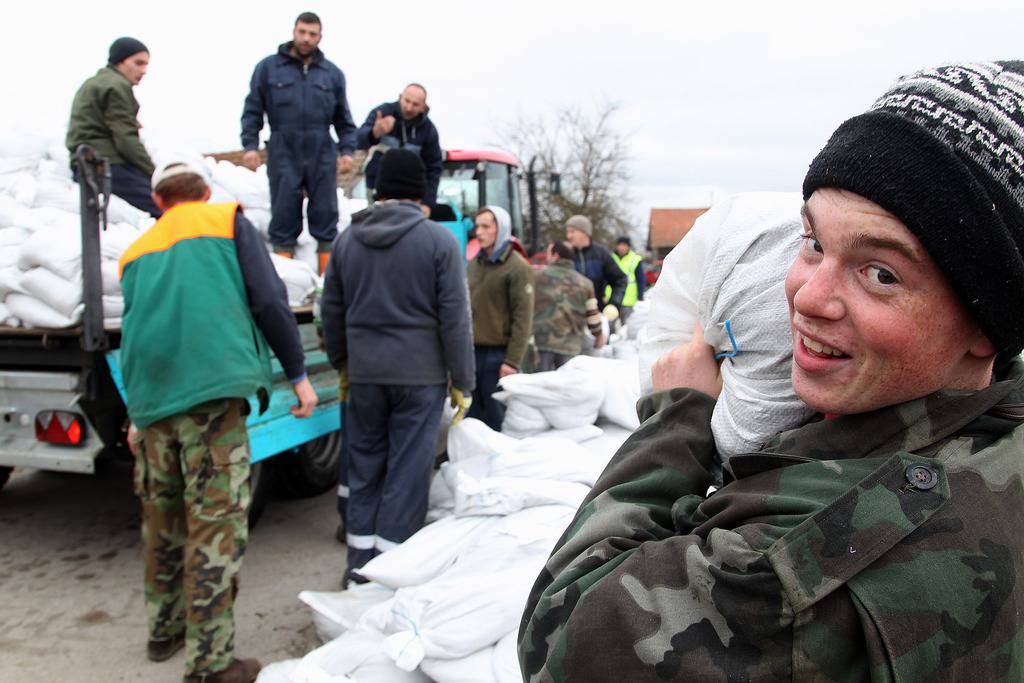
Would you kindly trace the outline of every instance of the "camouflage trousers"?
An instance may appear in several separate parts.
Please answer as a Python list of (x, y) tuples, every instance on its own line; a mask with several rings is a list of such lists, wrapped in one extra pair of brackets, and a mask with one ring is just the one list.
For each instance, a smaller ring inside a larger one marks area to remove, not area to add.
[(247, 512), (250, 501), (248, 438), (245, 425), (248, 403), (241, 399), (220, 399), (197, 405), (185, 412), (158, 421), (139, 431), (134, 484), (142, 503), (142, 533), (145, 567), (144, 592), (151, 640), (164, 640), (186, 634), (186, 674), (212, 673), (226, 668), (232, 662), (234, 645), (233, 605), (238, 589), (238, 573), (247, 540)]

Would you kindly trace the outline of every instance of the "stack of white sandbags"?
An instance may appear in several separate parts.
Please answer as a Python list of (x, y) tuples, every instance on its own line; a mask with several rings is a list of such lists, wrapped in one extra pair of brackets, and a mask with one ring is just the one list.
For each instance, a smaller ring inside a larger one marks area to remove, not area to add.
[(553, 429), (565, 430), (593, 425), (599, 417), (628, 429), (634, 429), (639, 425), (634, 406), (640, 395), (637, 358), (612, 359), (582, 355), (573, 358), (556, 371), (527, 374), (513, 374), (499, 380), (501, 390), (493, 396), (507, 405), (502, 431), (516, 437), (530, 436)]
[[(29, 134), (19, 134), (0, 139), (0, 303), (0, 325), (59, 328), (77, 325), (82, 315), (81, 225), (79, 211), (79, 187), (71, 180), (67, 151), (60, 143)], [(101, 234), (101, 267), (103, 278), (104, 324), (109, 327), (119, 327), (124, 306), (117, 277), (117, 262), (121, 254), (153, 220), (117, 197), (112, 197), (108, 209), (108, 229)]]
[[(0, 137), (0, 325), (63, 329), (80, 323), (83, 311), (81, 253), (80, 189), (70, 176), (68, 151), (59, 140), (21, 132)], [(270, 197), (265, 165), (253, 172), (225, 161), (217, 161), (179, 143), (145, 140), (155, 164), (183, 159), (207, 167), (214, 202), (238, 201), (248, 218), (266, 240), (270, 217)], [(119, 328), (124, 306), (118, 278), (118, 260), (125, 249), (153, 224), (153, 218), (116, 196), (111, 196), (107, 211), (108, 228), (101, 235), (104, 319), (107, 328)], [(299, 238), (296, 259), (272, 258), (276, 270), (286, 285), (291, 306), (309, 305), (322, 282), (317, 273), (316, 243), (305, 229)], [(350, 222), (350, 204), (339, 188), (339, 229), (344, 229)]]
[[(522, 441), (493, 431), (477, 420), (467, 419), (449, 431), (448, 451), (450, 459), (436, 476), (431, 491), (431, 517), (440, 517), (402, 544), (378, 556), (358, 571), (371, 582), (333, 593), (303, 591), (299, 596), (311, 609), (318, 633), (325, 644), (301, 659), (271, 664), (260, 673), (259, 683), (435, 681), (439, 683), (511, 683), (523, 680), (516, 655), (516, 634), (530, 589), (554, 546), (615, 450), (546, 435)], [(628, 432), (620, 428), (616, 436), (622, 441)]]

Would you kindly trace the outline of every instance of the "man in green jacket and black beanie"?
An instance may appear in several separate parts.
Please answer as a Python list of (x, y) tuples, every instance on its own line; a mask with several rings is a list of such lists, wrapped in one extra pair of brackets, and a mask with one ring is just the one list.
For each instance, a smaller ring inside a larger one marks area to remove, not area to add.
[(130, 37), (120, 37), (109, 47), (108, 64), (83, 83), (74, 97), (65, 143), (72, 155), (80, 144), (88, 144), (101, 156), (107, 158), (111, 163), (112, 192), (137, 208), (157, 218), (162, 213), (151, 197), (150, 178), (156, 167), (139, 138), (138, 103), (131, 88), (139, 84), (146, 72), (149, 61), (149, 51), (142, 42)]

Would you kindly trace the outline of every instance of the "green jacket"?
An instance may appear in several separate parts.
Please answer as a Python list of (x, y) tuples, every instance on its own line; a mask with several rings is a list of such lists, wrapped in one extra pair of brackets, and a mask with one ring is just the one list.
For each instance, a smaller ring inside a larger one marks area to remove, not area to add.
[(575, 271), (573, 264), (569, 259), (560, 259), (536, 273), (533, 333), (536, 348), (541, 351), (573, 356), (582, 353), (584, 330), (589, 324), (595, 336), (600, 333), (601, 324), (593, 284), (587, 277)]
[(534, 307), (533, 271), (525, 259), (508, 244), (503, 253), (494, 263), (482, 252), (468, 264), (467, 271), (471, 304), (473, 341), (474, 345), (507, 348), (504, 362), (518, 369), (522, 362), (531, 333)]
[(676, 390), (641, 400), (642, 424), (616, 454), (555, 549), (530, 596), (520, 635), (520, 658), (527, 681), (578, 681), (613, 680), (860, 681), (1024, 681), (1024, 442), (1024, 369), (1018, 358), (1004, 379), (979, 392), (947, 391), (869, 413), (814, 422), (781, 435), (760, 454), (733, 456), (727, 467), (727, 485), (706, 498), (715, 446), (708, 427), (714, 401), (697, 391)]
[(129, 247), (121, 258), (121, 284), (125, 300), (120, 355), (129, 417), (139, 429), (209, 400), (260, 395), (264, 406), (272, 389), (270, 353), (266, 339), (253, 318), (236, 248), (234, 222), (237, 204), (210, 204), (191, 202), (173, 206), (143, 236)]
[(139, 137), (139, 127), (137, 116), (139, 105), (134, 96), (131, 83), (112, 66), (107, 65), (84, 82), (74, 97), (65, 143), (72, 155), (80, 144), (87, 144), (93, 147), (99, 155), (108, 158), (111, 163), (124, 163), (135, 167), (150, 177), (156, 168)]

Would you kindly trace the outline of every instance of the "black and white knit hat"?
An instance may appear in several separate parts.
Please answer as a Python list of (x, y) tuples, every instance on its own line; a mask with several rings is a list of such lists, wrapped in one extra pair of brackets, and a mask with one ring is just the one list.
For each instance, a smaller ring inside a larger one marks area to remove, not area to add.
[(1024, 345), (1024, 109), (1024, 61), (944, 65), (902, 77), (865, 112), (843, 123), (811, 164), (802, 188), (805, 200), (819, 187), (846, 189), (872, 201), (894, 214), (918, 237), (1003, 359), (1020, 352)]

